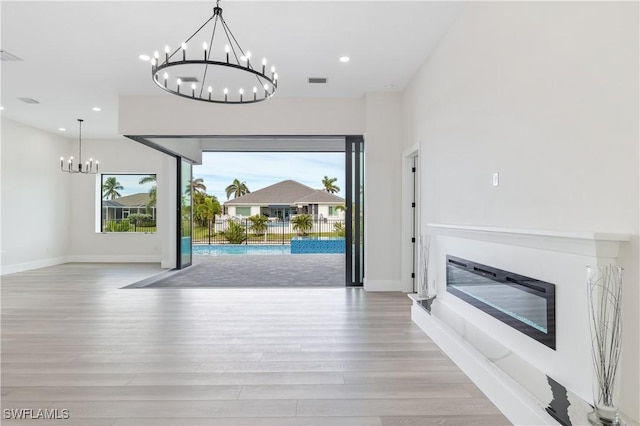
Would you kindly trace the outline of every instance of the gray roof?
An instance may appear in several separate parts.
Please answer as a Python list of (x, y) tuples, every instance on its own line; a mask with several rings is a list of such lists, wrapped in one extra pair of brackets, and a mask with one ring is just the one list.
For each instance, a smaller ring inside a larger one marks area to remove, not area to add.
[(103, 206), (114, 207), (145, 207), (150, 202), (150, 198), (148, 193), (137, 193), (139, 194), (134, 194), (117, 198), (112, 200), (103, 200), (102, 202)]
[(258, 206), (279, 205), (288, 205), (292, 206), (300, 204), (304, 205), (309, 204), (344, 204), (344, 199), (340, 197), (322, 190), (317, 190), (292, 180), (285, 180), (229, 201), (225, 202), (224, 205)]

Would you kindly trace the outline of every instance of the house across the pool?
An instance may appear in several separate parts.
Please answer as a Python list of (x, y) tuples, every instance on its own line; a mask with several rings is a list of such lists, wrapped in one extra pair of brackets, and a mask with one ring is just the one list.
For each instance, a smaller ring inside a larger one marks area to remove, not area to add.
[(314, 221), (325, 219), (343, 219), (345, 199), (321, 189), (314, 189), (293, 180), (285, 180), (280, 182), (224, 203), (225, 211), (228, 216), (242, 218), (257, 215), (264, 215), (274, 219), (287, 220), (291, 217), (300, 214), (309, 214), (313, 216)]

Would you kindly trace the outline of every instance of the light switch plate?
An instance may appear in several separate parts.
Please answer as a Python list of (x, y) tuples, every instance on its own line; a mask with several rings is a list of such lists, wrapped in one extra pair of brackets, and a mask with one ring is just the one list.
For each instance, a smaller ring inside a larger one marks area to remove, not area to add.
[(492, 178), (492, 185), (495, 187), (499, 186), (499, 173), (495, 172), (497, 173), (493, 173)]

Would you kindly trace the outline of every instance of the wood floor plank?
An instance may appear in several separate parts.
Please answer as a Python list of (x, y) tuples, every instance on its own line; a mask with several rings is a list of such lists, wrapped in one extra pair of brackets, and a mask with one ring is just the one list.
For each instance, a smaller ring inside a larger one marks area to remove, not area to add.
[(301, 417), (279, 418), (253, 418), (225, 418), (221, 419), (211, 418), (187, 419), (170, 419), (156, 418), (134, 419), (117, 419), (113, 426), (382, 426), (382, 420), (378, 417)]
[(402, 293), (371, 293), (355, 288), (219, 289), (170, 288), (126, 289), (122, 288), (162, 272), (156, 264), (67, 264), (2, 277), (1, 320), (2, 363), (1, 382), (2, 407), (13, 408), (67, 408), (70, 412), (70, 420), (3, 420), (2, 425), (133, 426), (278, 426), (504, 425), (509, 423), (496, 408), (410, 319), (410, 300)]
[(238, 398), (251, 400), (268, 399), (398, 399), (425, 398), (468, 398), (475, 396), (464, 385), (452, 384), (402, 384), (390, 385), (385, 383), (374, 385), (370, 384), (362, 385), (288, 385), (244, 386)]

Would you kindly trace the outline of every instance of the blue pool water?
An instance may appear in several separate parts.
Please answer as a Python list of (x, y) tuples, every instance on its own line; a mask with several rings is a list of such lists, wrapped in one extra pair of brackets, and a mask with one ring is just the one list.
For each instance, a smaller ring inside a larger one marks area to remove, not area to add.
[(207, 255), (211, 256), (228, 255), (276, 255), (291, 254), (290, 245), (193, 245), (193, 255)]

